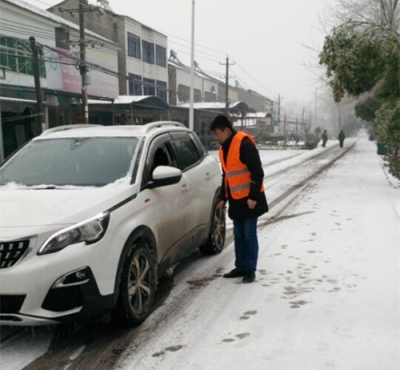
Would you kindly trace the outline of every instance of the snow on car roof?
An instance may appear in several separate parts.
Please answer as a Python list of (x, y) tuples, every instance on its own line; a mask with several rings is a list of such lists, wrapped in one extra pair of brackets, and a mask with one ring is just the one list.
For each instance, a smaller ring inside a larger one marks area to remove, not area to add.
[(172, 127), (176, 130), (188, 130), (185, 126), (177, 122), (159, 121), (144, 125), (103, 126), (99, 125), (79, 125), (60, 126), (46, 131), (33, 140), (42, 140), (60, 138), (89, 137), (142, 137), (148, 135), (152, 130), (161, 129), (170, 131)]
[(83, 127), (71, 128), (63, 130), (53, 132), (45, 133), (34, 139), (37, 140), (42, 140), (58, 138), (90, 137), (134, 137), (143, 136), (142, 130), (143, 126), (97, 126), (93, 125), (92, 127)]

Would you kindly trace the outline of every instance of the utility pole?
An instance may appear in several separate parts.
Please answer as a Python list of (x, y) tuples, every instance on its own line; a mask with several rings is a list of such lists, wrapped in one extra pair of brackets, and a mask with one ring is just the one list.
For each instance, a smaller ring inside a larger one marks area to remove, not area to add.
[(79, 40), (80, 52), (79, 69), (81, 77), (81, 81), (82, 119), (82, 123), (87, 124), (89, 120), (88, 102), (87, 91), (87, 86), (90, 85), (88, 73), (88, 68), (86, 64), (86, 45), (87, 41), (85, 38), (85, 12), (91, 12), (95, 11), (99, 12), (99, 15), (104, 15), (104, 10), (100, 6), (96, 6), (88, 5), (85, 0), (79, 0), (79, 5), (77, 9), (66, 9), (59, 7), (58, 9), (60, 13), (67, 12), (72, 16), (74, 13), (78, 12), (79, 16), (79, 30), (80, 38)]
[(302, 119), (302, 127), (301, 125), (302, 129), (302, 133), (304, 133), (305, 121), (305, 106), (303, 106)]
[(278, 126), (280, 129), (280, 124), (281, 118), (280, 120), (281, 114), (281, 97), (279, 94), (278, 99), (278, 118), (277, 116), (278, 122)]
[(226, 66), (225, 85), (225, 112), (228, 117), (229, 115), (229, 66), (231, 65), (235, 65), (235, 63), (231, 63), (229, 62), (229, 58), (228, 55), (226, 58), (226, 62), (224, 63), (220, 63), (220, 65), (224, 65)]
[(191, 62), (190, 85), (190, 97), (189, 120), (189, 129), (194, 130), (194, 77), (195, 63), (194, 59), (195, 53), (195, 0), (192, 0), (192, 13), (191, 36)]
[(314, 117), (315, 127), (313, 128), (317, 128), (317, 108), (318, 92), (318, 88), (316, 88), (315, 91), (315, 102)]
[(80, 48), (80, 63), (79, 68), (81, 76), (81, 83), (82, 117), (82, 123), (87, 124), (89, 120), (88, 113), (87, 83), (87, 76), (86, 55), (85, 32), (84, 9), (84, 0), (79, 0), (79, 20), (80, 38), (79, 42)]
[(44, 126), (44, 111), (43, 107), (41, 86), (40, 77), (40, 68), (38, 52), (38, 48), (34, 37), (30, 37), (29, 39), (32, 52), (32, 61), (34, 78), (36, 95), (37, 106), (36, 125), (35, 123), (34, 135), (36, 136), (40, 135)]

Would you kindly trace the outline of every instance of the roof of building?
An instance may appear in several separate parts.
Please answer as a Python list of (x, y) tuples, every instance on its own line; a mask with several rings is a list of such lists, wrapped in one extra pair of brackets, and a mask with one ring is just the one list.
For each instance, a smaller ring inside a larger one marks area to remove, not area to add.
[[(79, 31), (79, 26), (74, 23), (63, 18), (55, 14), (44, 9), (42, 9), (25, 1), (21, 0), (4, 0), (4, 1), (31, 12), (45, 18), (55, 22), (56, 23), (62, 24), (67, 26), (78, 31)], [(85, 32), (86, 34), (108, 43), (115, 44), (114, 42), (95, 33), (86, 29)]]

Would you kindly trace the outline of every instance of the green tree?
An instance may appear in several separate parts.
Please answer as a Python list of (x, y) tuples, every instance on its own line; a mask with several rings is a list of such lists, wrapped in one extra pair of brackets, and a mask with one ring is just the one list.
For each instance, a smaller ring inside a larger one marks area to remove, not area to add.
[[(330, 34), (326, 36), (322, 52), (320, 54), (320, 64), (325, 65), (327, 69), (326, 73), (333, 91), (335, 101), (338, 102), (347, 96), (359, 97), (359, 101), (355, 108), (357, 117), (369, 122), (371, 131), (377, 132), (379, 141), (388, 147), (388, 160), (390, 169), (395, 175), (400, 176), (399, 168), (400, 156), (400, 124), (399, 115), (400, 93), (400, 36), (398, 32), (400, 22), (398, 0), (380, 0), (364, 3), (374, 8), (364, 7), (370, 11), (365, 14), (354, 15), (356, 19), (349, 19), (333, 29)], [(343, 4), (350, 4), (348, 8), (355, 10), (350, 5), (356, 6), (356, 2), (348, 2), (342, 1)], [(362, 8), (357, 7), (358, 11), (362, 13)], [(370, 9), (380, 10), (374, 12)]]

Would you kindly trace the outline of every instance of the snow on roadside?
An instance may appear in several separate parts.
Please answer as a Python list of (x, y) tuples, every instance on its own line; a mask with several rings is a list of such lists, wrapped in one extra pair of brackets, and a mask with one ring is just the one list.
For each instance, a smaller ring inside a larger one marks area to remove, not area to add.
[[(232, 245), (214, 259), (196, 263), (176, 280), (176, 285), (161, 310), (165, 309), (179, 297), (174, 295), (195, 279), (207, 282), (191, 290), (192, 298), (179, 306), (179, 311), (168, 317), (152, 331), (150, 340), (144, 344), (136, 343), (137, 349), (119, 365), (125, 369), (145, 370), (158, 369), (184, 370), (221, 369), (240, 370), (244, 368), (284, 370), (301, 369), (322, 370), (335, 368), (341, 370), (394, 370), (399, 368), (400, 361), (399, 272), (398, 268), (400, 235), (399, 218), (392, 205), (399, 199), (400, 193), (389, 186), (371, 145), (367, 140), (360, 140), (356, 147), (327, 171), (316, 186), (304, 195), (299, 205), (293, 208), (285, 221), (260, 230), (260, 252), (257, 282), (250, 285), (241, 284), (239, 279), (228, 280), (216, 277), (207, 281), (209, 270), (221, 273), (232, 268), (234, 257)], [(151, 325), (152, 316), (144, 325)]]
[[(48, 351), (55, 328), (41, 327), (22, 328), (18, 333), (16, 328), (1, 327), (1, 336), (2, 342), (0, 346), (0, 364), (6, 364), (5, 370), (19, 370), (24, 368), (37, 358), (43, 355)], [(5, 332), (10, 334), (15, 331), (16, 335), (7, 340)]]

